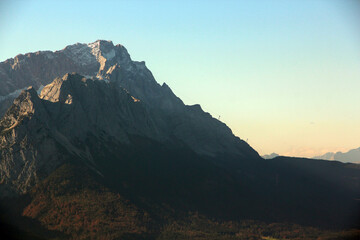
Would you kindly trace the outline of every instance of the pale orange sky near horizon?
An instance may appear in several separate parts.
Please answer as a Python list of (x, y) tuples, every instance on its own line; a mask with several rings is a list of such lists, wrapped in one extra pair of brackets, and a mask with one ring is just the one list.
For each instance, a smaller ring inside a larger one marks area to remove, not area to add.
[[(238, 123), (229, 123), (230, 126), (234, 124), (232, 128), (235, 135), (242, 136), (243, 141), (248, 139), (248, 143), (261, 155), (270, 154), (274, 152), (280, 155), (286, 156), (303, 157), (312, 157), (322, 155), (329, 152), (345, 152), (360, 147), (360, 144), (357, 146), (353, 139), (359, 139), (360, 143), (360, 128), (356, 129), (352, 129), (353, 123), (347, 127), (342, 124), (338, 125), (330, 123), (301, 122), (293, 123), (285, 123), (271, 124), (259, 121), (254, 121), (252, 122), (247, 122), (239, 126)], [(260, 130), (262, 135), (254, 134)]]

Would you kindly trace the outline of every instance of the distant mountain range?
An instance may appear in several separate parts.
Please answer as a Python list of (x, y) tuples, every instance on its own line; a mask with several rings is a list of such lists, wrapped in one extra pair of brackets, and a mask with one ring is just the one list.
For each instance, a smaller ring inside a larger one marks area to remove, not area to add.
[(360, 148), (356, 148), (358, 149), (353, 149), (348, 151), (348, 152), (343, 153), (339, 151), (340, 152), (333, 153), (335, 152), (329, 152), (323, 155), (319, 156), (315, 156), (312, 158), (316, 159), (331, 160), (335, 160), (343, 162), (358, 163), (360, 163)]
[(281, 155), (277, 154), (278, 153), (270, 153), (272, 154), (263, 155), (262, 157), (265, 159), (272, 159)]
[[(360, 162), (360, 148), (356, 148), (358, 149), (352, 149), (345, 153), (339, 152), (333, 153), (335, 152), (329, 152), (319, 156), (315, 156), (311, 158), (313, 159), (329, 160), (333, 160), (340, 161), (346, 163), (355, 163), (359, 164)], [(280, 155), (276, 153), (271, 153), (273, 154), (263, 155), (262, 158), (267, 159), (272, 159), (276, 157), (280, 156)]]
[[(358, 200), (360, 196), (360, 170), (358, 165), (318, 160), (282, 157), (265, 160), (247, 143), (234, 135), (229, 127), (201, 109), (200, 105), (186, 106), (166, 84), (159, 85), (144, 62), (133, 61), (125, 48), (110, 41), (101, 40), (88, 44), (75, 44), (55, 52), (46, 51), (17, 56), (0, 64), (0, 109), (6, 109), (0, 122), (0, 218), (11, 224), (21, 239), (232, 239), (236, 236), (248, 236), (244, 239), (260, 239), (265, 236), (273, 236), (266, 224), (274, 222), (329, 228), (358, 228)], [(254, 222), (255, 230), (242, 232), (248, 220), (261, 222), (263, 227)], [(298, 235), (305, 236), (315, 236), (306, 229)], [(281, 228), (285, 235), (291, 227)]]

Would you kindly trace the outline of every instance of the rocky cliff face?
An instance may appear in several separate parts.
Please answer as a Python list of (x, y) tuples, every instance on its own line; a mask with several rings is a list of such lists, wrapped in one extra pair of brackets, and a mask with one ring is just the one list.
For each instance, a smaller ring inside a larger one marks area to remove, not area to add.
[(56, 77), (60, 77), (69, 72), (77, 72), (84, 75), (93, 76), (100, 75), (106, 72), (110, 65), (115, 62), (125, 66), (132, 62), (129, 55), (124, 47), (120, 45), (114, 46), (112, 42), (100, 40), (90, 44), (81, 44), (79, 43), (65, 47), (63, 50), (53, 52), (49, 51), (41, 51), (34, 53), (28, 53), (24, 55), (20, 54), (13, 58), (0, 63), (0, 99), (5, 97), (14, 92), (28, 86), (32, 86), (36, 89), (49, 83)]
[(85, 143), (89, 135), (95, 136), (99, 141), (109, 138), (116, 141), (129, 144), (128, 135), (137, 135), (164, 142), (168, 137), (165, 128), (161, 126), (161, 121), (155, 122), (154, 117), (140, 101), (129, 94), (126, 90), (111, 83), (107, 83), (103, 81), (87, 79), (77, 74), (67, 74), (62, 78), (57, 78), (43, 89), (39, 96), (32, 86), (22, 92), (0, 122), (0, 153), (0, 178), (6, 191), (25, 192), (39, 180), (41, 173), (44, 177), (52, 171), (68, 157), (76, 156), (78, 158), (83, 159), (86, 164), (96, 170), (89, 150)]
[(14, 102), (14, 103), (0, 122), (0, 176), (1, 182), (0, 189), (2, 196), (11, 195), (14, 193), (23, 193), (38, 182), (39, 178), (44, 177), (56, 168), (66, 156), (62, 156), (56, 139), (52, 138), (48, 123), (49, 117), (43, 104), (39, 98), (35, 90), (31, 87), (23, 92)]
[(49, 51), (41, 51), (34, 53), (21, 54), (13, 58), (0, 63), (0, 101), (9, 98), (14, 98), (25, 88), (32, 85), (36, 90), (48, 84), (56, 77), (62, 77), (65, 73), (76, 72), (85, 76), (90, 77), (107, 80), (115, 69), (121, 69), (121, 77), (125, 81), (124, 86), (130, 88), (129, 81), (136, 82), (131, 84), (132, 89), (127, 89), (132, 91), (134, 95), (141, 95), (144, 99), (150, 95), (156, 97), (154, 93), (159, 93), (160, 85), (157, 84), (151, 73), (146, 67), (144, 62), (140, 62), (132, 61), (126, 49), (120, 44), (114, 46), (111, 41), (99, 40), (93, 43), (85, 44), (79, 43), (65, 47), (63, 50), (53, 52)]
[[(94, 160), (92, 146), (88, 145), (89, 138), (106, 149), (109, 143), (113, 146), (117, 144), (128, 145), (137, 144), (131, 141), (131, 136), (137, 136), (174, 148), (186, 147), (199, 154), (211, 157), (227, 155), (233, 157), (240, 161), (247, 161), (259, 158), (256, 152), (249, 146), (231, 133), (230, 129), (207, 113), (203, 112), (199, 105), (191, 106), (184, 105), (172, 92), (167, 85), (160, 86), (155, 82), (146, 86), (155, 92), (149, 92), (145, 87), (141, 88), (136, 84), (131, 84), (131, 77), (124, 78), (123, 70), (116, 64), (104, 77), (105, 81), (95, 77), (87, 78), (76, 73), (66, 74), (61, 78), (57, 78), (51, 83), (45, 86), (39, 95), (32, 86), (23, 91), (3, 117), (0, 123), (0, 173), (1, 185), (3, 194), (24, 193), (41, 179), (69, 159), (79, 159), (96, 172), (102, 174)], [(123, 87), (125, 80), (141, 98), (134, 97), (131, 92)], [(138, 82), (152, 82), (144, 76)], [(161, 102), (167, 102), (161, 106)]]

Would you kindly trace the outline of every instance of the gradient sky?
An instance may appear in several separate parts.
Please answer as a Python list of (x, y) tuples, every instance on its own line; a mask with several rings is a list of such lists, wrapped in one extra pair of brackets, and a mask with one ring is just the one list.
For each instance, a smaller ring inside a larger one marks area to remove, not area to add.
[(237, 136), (245, 140), (261, 154), (275, 152), (286, 155), (309, 157), (331, 151), (346, 151), (360, 146), (360, 3), (355, 0), (327, 0), (199, 1), (40, 1), (30, 0), (26, 1), (2, 0), (0, 4), (0, 62), (17, 54), (45, 50), (59, 50), (75, 42), (88, 43), (100, 39), (112, 40), (116, 44), (120, 43), (127, 48), (133, 60), (144, 61), (159, 83), (166, 82), (179, 97), (187, 104), (199, 103), (207, 111), (227, 124)]

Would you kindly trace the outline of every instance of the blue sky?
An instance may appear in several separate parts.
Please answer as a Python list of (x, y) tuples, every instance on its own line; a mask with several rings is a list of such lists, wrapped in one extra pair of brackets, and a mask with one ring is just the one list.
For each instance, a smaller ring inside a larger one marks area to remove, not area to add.
[(330, 151), (346, 150), (360, 146), (360, 113), (358, 105), (360, 101), (360, 4), (354, 0), (308, 0), (206, 1), (14, 1), (2, 0), (0, 4), (0, 61), (13, 57), (20, 53), (32, 52), (40, 50), (58, 50), (76, 42), (89, 43), (101, 38), (125, 45), (134, 60), (144, 60), (159, 83), (166, 82), (186, 104), (200, 103), (203, 108), (226, 123), (236, 135), (246, 140), (261, 154), (273, 152), (297, 156), (311, 156)]

